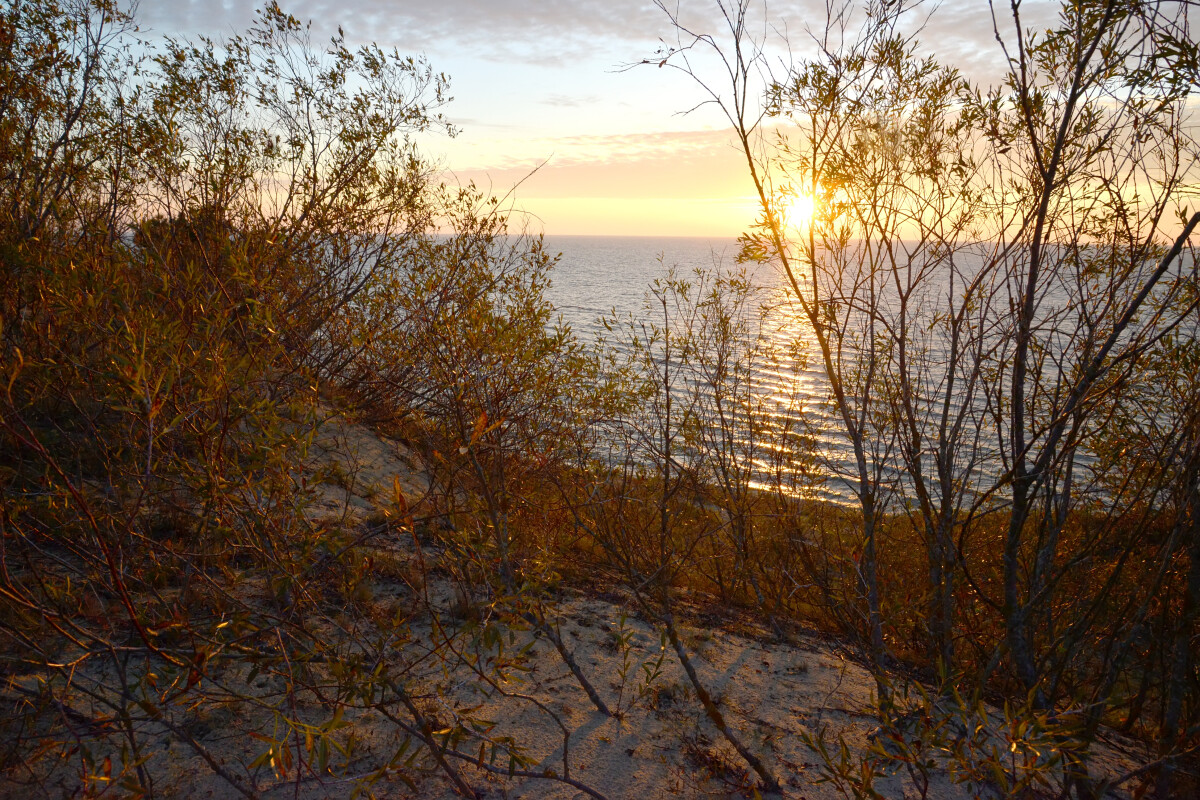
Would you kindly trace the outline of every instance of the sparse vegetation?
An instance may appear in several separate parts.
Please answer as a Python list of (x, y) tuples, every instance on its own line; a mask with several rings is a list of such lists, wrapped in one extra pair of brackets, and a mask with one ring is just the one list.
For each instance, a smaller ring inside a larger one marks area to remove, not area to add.
[[(487, 780), (535, 779), (603, 798), (574, 768), (572, 717), (583, 707), (618, 726), (646, 710), (674, 734), (686, 762), (677, 789), (788, 792), (799, 766), (781, 760), (778, 729), (732, 704), (715, 626), (728, 619), (783, 647), (814, 628), (856, 646), (875, 682), (874, 730), (865, 750), (826, 729), (819, 704), (807, 743), (820, 776), (844, 794), (871, 797), (886, 783), (925, 796), (939, 775), (977, 795), (1094, 797), (1122, 784), (1167, 797), (1192, 789), (1200, 716), (1196, 627), (1200, 622), (1200, 301), (1187, 200), (1200, 159), (1189, 106), (1200, 59), (1183, 14), (1170, 2), (1070, 1), (1049, 31), (1016, 30), (1006, 84), (972, 87), (902, 33), (907, 3), (869, 3), (856, 33), (831, 6), (822, 55), (763, 82), (762, 117), (751, 110), (764, 53), (747, 28), (750, 2), (723, 3), (728, 39), (687, 31), (653, 62), (692, 71), (691, 54), (717, 46), (734, 84), (727, 91), (692, 73), (731, 118), (762, 206), (761, 224), (744, 237), (742, 265), (667, 277), (650, 287), (641, 317), (605, 320), (608, 341), (580, 343), (545, 298), (555, 257), (481, 191), (439, 185), (411, 137), (450, 126), (439, 116), (448, 81), (421, 60), (342, 40), (315, 47), (305, 25), (270, 3), (249, 32), (223, 40), (139, 42), (133, 17), (111, 0), (27, 0), (0, 9), (0, 794), (172, 796), (171, 752), (184, 751), (230, 794), (388, 792), (431, 780), (469, 797)], [(354, 461), (335, 426), (366, 421), (420, 465), (420, 486)], [(779, 377), (813, 364), (826, 375), (832, 428), (821, 426)], [(556, 732), (552, 759), (485, 715), (485, 703), (516, 709)], [(569, 617), (561, 611), (569, 587), (604, 591), (638, 617)], [(1095, 764), (1103, 735), (1117, 729), (1146, 748), (1126, 775)], [(802, 237), (784, 229), (779, 198), (802, 191), (821, 201)], [(570, 687), (555, 701), (526, 690), (543, 651)], [(781, 343), (763, 328), (782, 305), (799, 314), (811, 339)], [(790, 293), (768, 298), (753, 279), (762, 264), (782, 267)], [(848, 481), (852, 506), (812, 500), (813, 489), (836, 476)], [(816, 667), (760, 661), (754, 672), (816, 681)], [(603, 675), (580, 650), (585, 630), (614, 671)], [(795, 133), (774, 146), (760, 137), (768, 119)], [(817, 443), (839, 435), (850, 461)]]

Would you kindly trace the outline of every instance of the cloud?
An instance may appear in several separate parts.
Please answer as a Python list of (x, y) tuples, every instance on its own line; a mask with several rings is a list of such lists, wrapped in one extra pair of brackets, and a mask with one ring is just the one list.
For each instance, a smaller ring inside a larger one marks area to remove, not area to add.
[[(568, 65), (620, 41), (630, 60), (641, 54), (651, 55), (662, 38), (672, 44), (676, 38), (666, 15), (652, 0), (444, 0), (434, 3), (406, 0), (283, 0), (283, 10), (303, 20), (311, 20), (318, 39), (331, 35), (339, 24), (353, 43), (372, 41), (407, 52), (447, 51), (455, 50), (484, 59)], [(158, 33), (224, 35), (245, 30), (254, 21), (255, 9), (264, 3), (236, 0), (177, 0), (143, 4), (138, 15), (144, 26)], [(808, 22), (824, 20), (824, 0), (781, 0), (768, 6), (768, 17), (755, 17), (750, 29), (766, 34), (773, 26), (800, 34)], [(721, 31), (721, 19), (714, 0), (685, 0), (679, 4), (681, 23), (698, 32)]]
[[(375, 41), (402, 51), (462, 55), (486, 60), (571, 67), (575, 63), (597, 56), (611, 60), (613, 53), (625, 53), (631, 62), (640, 54), (651, 55), (662, 38), (672, 45), (676, 40), (665, 14), (650, 0), (448, 0), (432, 3), (410, 0), (292, 0), (282, 3), (286, 11), (302, 19), (313, 21), (315, 37), (319, 42), (341, 25), (352, 42)], [(928, 50), (963, 69), (967, 76), (980, 79), (1003, 68), (1003, 55), (995, 41), (988, 6), (979, 0), (948, 0), (936, 6), (921, 36)], [(229, 0), (176, 0), (143, 4), (138, 14), (144, 26), (158, 33), (224, 35), (247, 29), (254, 19), (254, 3)], [(751, 16), (749, 29), (758, 36), (774, 41), (773, 54), (786, 55), (780, 36), (789, 38), (793, 56), (802, 56), (814, 47), (809, 31), (823, 32), (826, 18), (825, 0), (776, 0), (763, 15), (759, 5)], [(679, 4), (682, 23), (698, 32), (720, 32), (722, 23), (713, 0), (685, 0)], [(1033, 0), (1022, 5), (1022, 24), (1041, 28), (1052, 19), (1058, 4), (1050, 0)], [(862, 16), (857, 12), (850, 27), (851, 36)], [(910, 19), (925, 18), (919, 7)], [(1012, 27), (1007, 19), (1001, 19), (1003, 28)]]
[(724, 130), (664, 132), (647, 133), (641, 132), (607, 135), (581, 135), (566, 137), (559, 137), (556, 141), (565, 154), (559, 161), (564, 165), (589, 163), (608, 160), (635, 161), (646, 158), (660, 158), (666, 156), (678, 159), (686, 159), (731, 149), (732, 134)]
[(526, 126), (516, 123), (504, 123), (488, 119), (456, 115), (451, 113), (446, 115), (452, 124), (458, 128), (481, 129), (485, 128), (502, 131), (521, 131)]
[(570, 95), (562, 93), (554, 93), (545, 97), (539, 101), (541, 104), (555, 107), (574, 108), (590, 105), (598, 102), (602, 99), (595, 95)]
[[(738, 152), (733, 145), (732, 133), (722, 130), (650, 132), (639, 131), (619, 134), (559, 136), (552, 139), (524, 141), (524, 155), (489, 159), (487, 164), (463, 165), (463, 169), (473, 172), (503, 170), (525, 173), (545, 163), (545, 169), (564, 169), (570, 167), (644, 163), (650, 161), (671, 161), (683, 165), (714, 157), (723, 158)], [(545, 154), (530, 158), (528, 153)]]
[(603, 142), (592, 142), (594, 157), (588, 157), (583, 151), (558, 152), (544, 163), (511, 161), (474, 169), (455, 168), (452, 173), (460, 183), (472, 180), (477, 184), (502, 193), (519, 184), (518, 196), (524, 197), (629, 197), (726, 198), (752, 192), (744, 168), (744, 160), (726, 139), (707, 141), (702, 137), (657, 135), (657, 146), (648, 146), (643, 140), (650, 136), (633, 136), (639, 146), (630, 148), (625, 137), (615, 137)]
[[(295, 0), (282, 4), (286, 11), (301, 19), (313, 20), (315, 30), (323, 37), (342, 24), (348, 37), (357, 41), (375, 41), (407, 51), (426, 51), (434, 42), (438, 48), (461, 47), (486, 57), (510, 58), (517, 54), (528, 60), (570, 60), (575, 52), (601, 39), (651, 40), (666, 26), (663, 14), (648, 0), (520, 0), (444, 0), (435, 4), (410, 0), (348, 0), (334, 3), (323, 0)], [(223, 0), (182, 0), (144, 5), (139, 15), (145, 25), (161, 33), (197, 32), (211, 35), (243, 30), (254, 20), (253, 5)]]
[[(971, 81), (987, 84), (1000, 82), (1006, 69), (1004, 51), (995, 39), (997, 27), (1003, 39), (1011, 43), (1014, 37), (1014, 29), (1011, 14), (1003, 4), (997, 4), (995, 25), (986, 4), (962, 2), (944, 3), (930, 16), (919, 36), (923, 51), (937, 57), (942, 63), (956, 67)], [(1021, 25), (1027, 29), (1044, 29), (1053, 24), (1058, 10), (1058, 3), (1045, 0), (1023, 3), (1020, 12)]]

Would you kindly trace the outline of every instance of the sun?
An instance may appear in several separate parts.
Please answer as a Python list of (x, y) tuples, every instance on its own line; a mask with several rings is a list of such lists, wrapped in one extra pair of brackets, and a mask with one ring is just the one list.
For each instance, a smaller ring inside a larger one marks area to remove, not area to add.
[(789, 226), (797, 228), (805, 228), (812, 222), (816, 209), (816, 200), (811, 194), (803, 193), (798, 193), (788, 197), (785, 202), (784, 213), (784, 222)]

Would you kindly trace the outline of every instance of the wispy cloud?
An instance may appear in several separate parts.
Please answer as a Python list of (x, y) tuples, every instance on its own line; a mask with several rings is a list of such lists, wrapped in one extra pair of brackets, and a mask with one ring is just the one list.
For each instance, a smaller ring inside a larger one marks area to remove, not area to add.
[(598, 102), (601, 98), (595, 95), (570, 95), (562, 93), (554, 93), (545, 97), (539, 101), (541, 104), (554, 107), (575, 108), (586, 106)]
[[(652, 39), (663, 26), (663, 14), (648, 0), (525, 0), (445, 0), (436, 4), (409, 0), (347, 0), (335, 3), (324, 0), (297, 0), (283, 4), (286, 11), (302, 19), (313, 20), (315, 29), (324, 33), (341, 24), (349, 36), (359, 40), (371, 39), (407, 50), (426, 50), (434, 42), (439, 47), (469, 47), (476, 55), (510, 57), (519, 52), (523, 58), (535, 61), (547, 59), (570, 60), (573, 50), (599, 38)], [(143, 5), (140, 15), (146, 25), (161, 32), (221, 33), (243, 29), (254, 19), (253, 5), (222, 0), (186, 0)]]
[[(453, 52), (487, 60), (566, 66), (598, 54), (622, 53), (629, 62), (654, 51), (660, 37), (675, 43), (666, 15), (649, 0), (450, 0), (434, 3), (405, 0), (293, 0), (284, 4), (285, 10), (312, 23), (322, 38), (341, 24), (352, 41), (372, 41), (407, 52)], [(983, 78), (1004, 64), (996, 42), (987, 5), (979, 0), (948, 0), (936, 6), (921, 36), (928, 50), (962, 67), (970, 76)], [(224, 0), (175, 0), (142, 4), (139, 15), (145, 26), (157, 32), (223, 34), (244, 30), (254, 19), (254, 4)], [(811, 31), (819, 33), (825, 29), (826, 7), (824, 0), (776, 0), (752, 25), (753, 32), (780, 45), (779, 35), (787, 35), (795, 57), (813, 48)], [(679, 3), (682, 22), (698, 31), (712, 32), (721, 30), (716, 4), (710, 0), (693, 0)], [(1033, 0), (1022, 5), (1022, 22), (1037, 27), (1050, 22), (1057, 4), (1048, 0)], [(924, 19), (919, 10), (911, 19)], [(858, 26), (852, 19), (849, 34)], [(777, 56), (787, 52), (776, 47)]]
[(734, 152), (731, 134), (725, 131), (704, 130), (675, 132), (635, 132), (606, 135), (578, 135), (525, 141), (525, 152), (545, 154), (534, 159), (526, 155), (496, 158), (488, 163), (463, 166), (469, 170), (505, 170), (526, 171), (545, 163), (550, 168), (556, 169), (579, 166), (600, 166), (618, 164), (633, 164), (639, 162), (673, 160), (681, 163), (714, 156), (723, 156)]

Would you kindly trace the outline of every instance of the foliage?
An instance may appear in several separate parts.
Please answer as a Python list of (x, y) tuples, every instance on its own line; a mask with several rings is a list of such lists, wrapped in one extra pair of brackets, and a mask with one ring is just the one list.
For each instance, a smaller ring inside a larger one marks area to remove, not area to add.
[[(860, 533), (855, 541), (821, 535), (807, 560), (817, 581), (844, 580), (824, 565), (852, 561), (859, 586), (858, 623), (844, 626), (866, 645), (886, 713), (894, 655), (933, 647), (929, 667), (957, 677), (978, 698), (997, 690), (1031, 697), (1029, 715), (1081, 708), (1078, 737), (1091, 742), (1102, 720), (1152, 720), (1156, 703), (1176, 734), (1194, 647), (1175, 637), (1191, 623), (1190, 559), (1181, 548), (1192, 517), (1181, 497), (1194, 493), (1186, 377), (1194, 331), (1196, 265), (1189, 246), (1198, 218), (1184, 205), (1196, 177), (1196, 142), (1190, 104), (1196, 51), (1181, 4), (1063, 3), (1056, 24), (1044, 30), (1026, 30), (1014, 2), (1009, 25), (995, 13), (996, 37), (1008, 69), (995, 87), (976, 87), (923, 52), (914, 3), (870, 3), (861, 11), (831, 5), (815, 56), (771, 73), (747, 2), (719, 3), (725, 36), (689, 30), (664, 6), (680, 37), (653, 60), (686, 71), (727, 118), (744, 152), (761, 208), (760, 222), (743, 240), (744, 258), (777, 264), (804, 319), (834, 412), (829, 434), (843, 438), (853, 457), (823, 468), (844, 470), (854, 489)], [(804, 229), (788, 228), (780, 200), (799, 193), (816, 197), (818, 213)], [(1086, 748), (1066, 765), (1065, 790), (1090, 793)], [(728, 84), (712, 83), (698, 65), (703, 51), (719, 56)], [(1173, 630), (1171, 648), (1155, 649), (1151, 630)], [(1165, 764), (1187, 746), (1169, 733)], [(905, 551), (914, 544), (925, 552), (922, 566)], [(1118, 464), (1131, 445), (1139, 456)]]
[[(995, 87), (977, 87), (923, 51), (905, 2), (830, 10), (820, 52), (782, 73), (767, 76), (745, 2), (719, 3), (730, 41), (688, 30), (653, 62), (689, 70), (730, 119), (762, 208), (759, 224), (744, 236), (741, 265), (656, 281), (638, 318), (604, 320), (609, 339), (590, 349), (579, 343), (545, 297), (556, 258), (477, 188), (438, 186), (411, 135), (451, 127), (438, 115), (448, 84), (423, 61), (335, 38), (317, 49), (305, 26), (272, 3), (248, 32), (222, 40), (138, 42), (133, 17), (106, 0), (35, 0), (0, 11), (0, 665), (7, 716), (0, 762), (7, 785), (163, 794), (161, 745), (180, 743), (241, 795), (344, 777), (366, 793), (434, 771), (465, 796), (476, 773), (551, 779), (600, 797), (570, 775), (570, 728), (558, 712), (518, 688), (534, 636), (549, 642), (598, 712), (617, 717), (651, 696), (673, 656), (705, 718), (769, 790), (777, 772), (720, 696), (711, 694), (680, 629), (691, 596), (750, 607), (784, 640), (803, 622), (838, 631), (860, 645), (876, 681), (880, 725), (864, 758), (819, 733), (810, 742), (826, 778), (844, 793), (876, 797), (889, 779), (924, 795), (939, 773), (980, 794), (1102, 793), (1090, 770), (1102, 725), (1118, 725), (1155, 745), (1143, 772), (1169, 797), (1196, 742), (1200, 574), (1197, 295), (1191, 237), (1200, 218), (1184, 206), (1200, 163), (1189, 115), (1198, 51), (1174, 4), (1067, 2), (1051, 29), (996, 31), (1009, 71)], [(313, 441), (330, 413), (351, 413), (410, 441), (432, 483), (426, 497), (406, 498), (398, 480), (384, 510), (365, 522), (314, 513), (319, 474), (350, 492), (357, 478), (339, 466), (313, 467)], [(592, 571), (624, 591), (661, 636), (659, 652), (638, 662), (623, 619), (611, 641), (623, 658), (611, 706), (563, 637), (555, 592)], [(524, 742), (448, 698), (449, 684), (535, 708), (562, 732), (562, 768), (538, 773)], [(226, 725), (259, 748), (241, 763), (221, 763), (209, 734)], [(733, 94), (705, 81), (688, 59), (707, 47), (724, 55)], [(783, 224), (782, 198), (815, 195), (819, 214), (802, 231)], [(830, 391), (819, 408), (803, 408), (792, 375), (818, 369)], [(365, 754), (356, 727), (369, 714), (387, 720), (395, 740)], [(823, 483), (849, 487), (853, 503), (842, 508), (815, 499)], [(689, 751), (711, 767), (727, 768), (698, 733)], [(901, 669), (940, 679), (932, 691), (895, 679)], [(763, 291), (760, 271), (779, 268), (784, 294)], [(374, 596), (385, 579), (401, 587), (390, 604)], [(787, 343), (769, 327), (788, 318)]]
[[(434, 676), (462, 669), (491, 692), (513, 662), (492, 624), (449, 624), (431, 597), (422, 553), (406, 556), (381, 545), (394, 533), (413, 535), (414, 521), (399, 491), (391, 514), (374, 525), (314, 514), (310, 444), (335, 403), (397, 428), (420, 414), (431, 438), (451, 438), (491, 417), (468, 442), (487, 466), (481, 485), (453, 476), (459, 491), (497, 490), (504, 505), (524, 499), (527, 482), (565, 457), (553, 444), (582, 417), (580, 383), (589, 363), (565, 329), (545, 333), (551, 311), (542, 298), (551, 261), (536, 241), (507, 238), (505, 215), (473, 193), (435, 186), (410, 134), (447, 125), (437, 114), (448, 84), (422, 61), (368, 46), (350, 50), (340, 33), (321, 51), (313, 47), (306, 27), (271, 3), (248, 33), (223, 40), (136, 42), (133, 18), (104, 0), (6, 5), (0, 29), (0, 204), (2, 383), (0, 402), (0, 664), (5, 676), (4, 781), (43, 793), (58, 782), (93, 795), (110, 786), (139, 797), (170, 792), (163, 752), (173, 742), (198, 757), (230, 790), (249, 797), (276, 786), (348, 775), (360, 788), (408, 782), (430, 766), (466, 796), (473, 792), (452, 761), (470, 758), (503, 773), (527, 766), (521, 743), (496, 735), (468, 711), (438, 725)], [(372, 599), (378, 564), (414, 559), (395, 568), (411, 597), (409, 606), (384, 610)], [(368, 711), (388, 720), (396, 737), (364, 761), (354, 728)], [(260, 747), (251, 758), (226, 760), (208, 734), (223, 724)], [(448, 218), (457, 232), (441, 237), (434, 225)]]

